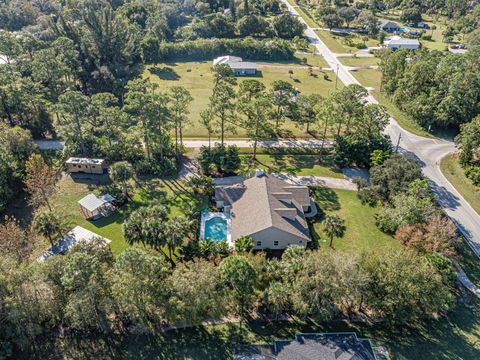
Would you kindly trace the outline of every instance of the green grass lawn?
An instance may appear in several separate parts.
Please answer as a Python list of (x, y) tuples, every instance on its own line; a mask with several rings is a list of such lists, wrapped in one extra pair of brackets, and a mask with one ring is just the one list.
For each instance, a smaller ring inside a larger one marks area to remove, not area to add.
[(340, 57), (339, 59), (341, 63), (347, 66), (357, 67), (364, 66), (375, 66), (379, 65), (380, 59), (373, 57)]
[[(364, 43), (362, 36), (357, 34), (351, 34), (347, 36), (346, 34), (338, 34), (332, 33), (327, 30), (316, 30), (315, 32), (319, 37), (331, 51), (338, 54), (351, 53), (355, 53), (359, 51), (355, 44), (364, 44), (369, 47), (378, 46), (378, 40), (370, 38)], [(347, 38), (352, 40), (349, 42)]]
[(371, 87), (375, 89), (380, 89), (381, 81), (381, 73), (379, 70), (371, 69), (363, 69), (361, 70), (353, 71), (351, 72), (354, 77), (364, 86), (367, 87)]
[(472, 181), (465, 176), (464, 171), (455, 155), (451, 154), (443, 158), (440, 164), (440, 167), (443, 174), (448, 180), (464, 198), (475, 210), (476, 212), (480, 214), (480, 187), (473, 185)]
[[(257, 61), (257, 64), (262, 65), (288, 66), (303, 66), (322, 67), (320, 68), (329, 67), (322, 55), (311, 53), (301, 53), (297, 52), (294, 59), (288, 60), (263, 61)], [(306, 63), (302, 62), (303, 59), (307, 59)], [(243, 78), (238, 77), (239, 81)], [(265, 69), (261, 69), (262, 71)]]
[(269, 172), (281, 172), (303, 176), (321, 176), (339, 178), (343, 178), (343, 174), (341, 170), (331, 165), (331, 161), (327, 159), (326, 164), (318, 164), (318, 155), (285, 155), (257, 154), (257, 160), (252, 162), (250, 155), (242, 155), (242, 166), (241, 173), (247, 175), (252, 175), (256, 169), (261, 168)]
[(321, 323), (298, 321), (264, 322), (249, 322), (240, 327), (238, 323), (202, 326), (164, 332), (157, 332), (152, 335), (119, 335), (98, 336), (90, 339), (81, 337), (63, 338), (40, 342), (36, 345), (35, 354), (17, 354), (19, 359), (43, 358), (58, 359), (76, 359), (83, 360), (95, 358), (108, 359), (166, 359), (223, 360), (232, 358), (233, 347), (237, 344), (271, 344), (274, 340), (293, 339), (295, 334), (303, 332), (355, 332), (361, 337), (368, 337), (375, 346), (386, 346), (394, 360), (425, 360), (442, 359), (446, 360), (475, 359), (480, 358), (480, 321), (476, 304), (469, 305), (459, 302), (447, 316), (410, 327), (397, 327), (393, 329), (386, 328), (381, 324), (372, 325), (344, 321)]
[[(379, 209), (370, 207), (367, 205), (362, 205), (358, 199), (355, 191), (331, 189), (329, 188), (314, 188), (312, 192), (318, 207), (327, 214), (336, 214), (345, 220), (346, 232), (342, 238), (334, 239), (333, 247), (337, 250), (341, 250), (358, 254), (363, 251), (374, 251), (376, 252), (395, 248), (401, 249), (401, 244), (391, 236), (380, 231), (375, 224), (375, 216)], [(316, 222), (313, 227), (314, 232), (313, 236), (319, 241), (320, 248), (327, 249), (329, 241), (322, 231), (322, 222)]]
[[(99, 235), (111, 240), (110, 246), (114, 254), (118, 255), (129, 246), (126, 242), (123, 234), (122, 225), (131, 212), (140, 207), (150, 204), (163, 204), (168, 208), (171, 216), (181, 215), (185, 209), (195, 206), (202, 208), (206, 206), (206, 199), (197, 199), (193, 196), (189, 194), (183, 183), (176, 180), (171, 180), (151, 179), (147, 181), (140, 181), (134, 192), (133, 200), (123, 206), (110, 216), (94, 221), (86, 220), (81, 213), (78, 201), (89, 193), (92, 192), (99, 194), (103, 193), (102, 188), (73, 181), (70, 177), (65, 177), (58, 182), (56, 192), (50, 199), (54, 211), (62, 215), (67, 221), (71, 229), (75, 226), (79, 225)], [(45, 249), (48, 245), (45, 242)]]
[[(184, 86), (190, 91), (194, 99), (190, 107), (190, 115), (191, 123), (185, 127), (184, 138), (207, 138), (207, 131), (200, 123), (200, 112), (207, 108), (212, 90), (213, 76), (210, 60), (204, 62), (177, 62), (160, 64), (155, 67), (147, 66), (143, 75), (160, 85), (160, 89), (164, 91), (173, 86)], [(335, 89), (335, 74), (329, 71), (324, 73), (317, 70), (313, 71), (314, 76), (310, 76), (307, 69), (293, 69), (293, 74), (289, 74), (287, 68), (261, 68), (261, 75), (254, 78), (262, 81), (268, 89), (274, 80), (284, 80), (289, 82), (297, 88), (304, 94), (319, 93), (327, 98)], [(287, 137), (310, 138), (310, 135), (290, 121), (286, 121), (282, 128), (282, 136)], [(239, 127), (233, 126), (233, 131), (229, 131), (227, 135), (229, 139), (238, 138), (245, 138), (245, 131)], [(322, 65), (323, 59), (316, 55), (305, 55), (314, 66)], [(281, 62), (276, 65), (298, 65), (300, 60), (298, 59), (289, 63)], [(238, 83), (249, 77), (238, 77)], [(338, 83), (339, 89), (343, 86), (340, 81)], [(259, 64), (270, 64), (265, 62), (259, 62)]]

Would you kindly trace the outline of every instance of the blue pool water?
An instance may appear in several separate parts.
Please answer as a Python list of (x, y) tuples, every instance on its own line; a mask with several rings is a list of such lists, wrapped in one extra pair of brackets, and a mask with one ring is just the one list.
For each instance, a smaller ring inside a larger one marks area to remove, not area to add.
[(227, 223), (225, 219), (218, 217), (213, 217), (205, 222), (205, 238), (209, 238), (215, 241), (222, 241), (227, 239)]

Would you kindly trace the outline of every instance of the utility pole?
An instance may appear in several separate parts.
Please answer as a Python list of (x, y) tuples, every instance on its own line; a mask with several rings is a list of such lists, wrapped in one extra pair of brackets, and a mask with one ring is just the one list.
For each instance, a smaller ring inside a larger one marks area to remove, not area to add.
[(399, 146), (401, 138), (401, 134), (400, 132), (398, 139), (396, 147), (395, 152), (398, 153)]
[(337, 90), (338, 77), (339, 69), (339, 64), (337, 63), (336, 79), (335, 82), (335, 90)]

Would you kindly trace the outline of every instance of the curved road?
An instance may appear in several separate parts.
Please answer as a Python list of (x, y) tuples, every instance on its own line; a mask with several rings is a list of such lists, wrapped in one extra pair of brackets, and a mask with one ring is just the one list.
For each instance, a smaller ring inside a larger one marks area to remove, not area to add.
[[(401, 128), (394, 119), (390, 117), (390, 123), (386, 130), (395, 145), (400, 137), (400, 150), (414, 157), (421, 163), (424, 174), (430, 179), (433, 190), (437, 196), (441, 206), (457, 225), (460, 230), (476, 253), (480, 258), (480, 216), (447, 180), (440, 170), (439, 165), (441, 159), (448, 154), (456, 150), (453, 142), (445, 140), (425, 138), (411, 133)], [(282, 0), (292, 14), (300, 19), (306, 26), (305, 34), (318, 51), (325, 59), (329, 66), (338, 73), (338, 77), (345, 85), (356, 84), (361, 85), (357, 79), (349, 72), (349, 68), (341, 63), (336, 56), (321, 40), (315, 32), (286, 0)], [(376, 99), (370, 94), (367, 99), (371, 103), (378, 103)]]

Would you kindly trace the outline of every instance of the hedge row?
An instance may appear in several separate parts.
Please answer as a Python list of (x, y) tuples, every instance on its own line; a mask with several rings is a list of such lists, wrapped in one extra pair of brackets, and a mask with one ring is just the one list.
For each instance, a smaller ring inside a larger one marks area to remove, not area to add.
[(284, 59), (285, 60), (293, 58), (295, 51), (290, 42), (282, 39), (276, 39), (256, 40), (251, 38), (235, 39), (201, 39), (190, 41), (185, 41), (176, 43), (170, 42), (160, 42), (155, 39), (149, 38), (144, 41), (142, 45), (143, 49), (143, 55), (145, 63), (159, 63), (164, 61), (181, 59), (188, 60), (209, 60), (222, 55), (233, 55), (258, 60)]

